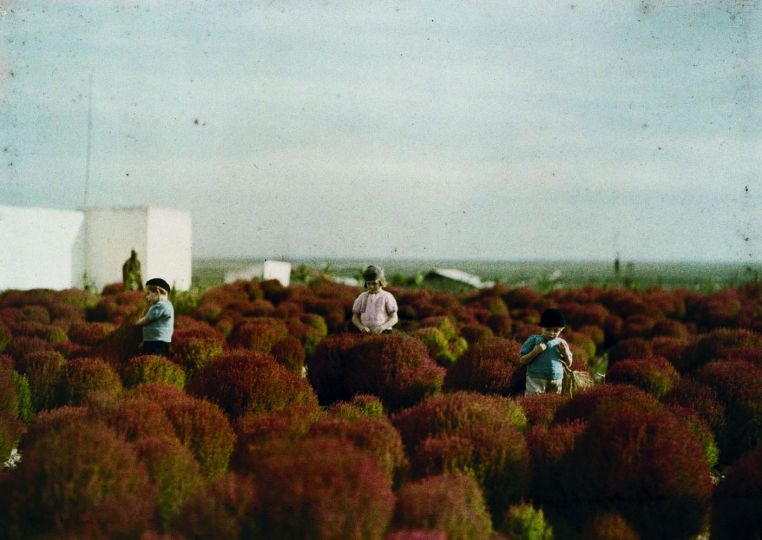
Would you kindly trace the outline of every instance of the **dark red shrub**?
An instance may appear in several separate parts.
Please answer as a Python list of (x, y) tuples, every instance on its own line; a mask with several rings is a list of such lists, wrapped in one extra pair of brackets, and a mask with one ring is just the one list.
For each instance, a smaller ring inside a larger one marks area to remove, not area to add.
[(676, 367), (680, 365), (682, 357), (689, 344), (688, 340), (663, 336), (659, 336), (650, 340), (653, 355), (660, 356), (665, 358)]
[(92, 391), (99, 391), (114, 395), (121, 391), (122, 385), (120, 377), (112, 367), (99, 358), (80, 358), (69, 361), (66, 365), (61, 391), (62, 400), (64, 404), (78, 405), (83, 402), (88, 393)]
[(651, 338), (656, 321), (654, 318), (644, 315), (638, 315), (627, 316), (624, 320), (621, 337), (625, 339), (632, 338)]
[(514, 374), (519, 367), (518, 360), (520, 348), (520, 343), (498, 337), (482, 341), (469, 348), (448, 371), (445, 377), (445, 388), (450, 389), (469, 390), (484, 393), (494, 393), (504, 395), (508, 395), (514, 390), (513, 386)]
[(652, 336), (661, 336), (687, 340), (690, 336), (690, 332), (685, 324), (675, 320), (669, 319), (663, 319), (656, 322), (653, 327), (652, 332)]
[(653, 355), (653, 350), (649, 342), (641, 338), (628, 338), (620, 341), (608, 351), (608, 365), (609, 369), (619, 361), (627, 359), (640, 359), (647, 358)]
[(148, 480), (145, 468), (139, 463), (133, 449), (103, 424), (83, 422), (60, 423), (23, 443), (21, 450), (23, 459), (12, 474), (9, 515), (13, 516), (11, 528), (5, 531), (10, 537), (103, 538), (134, 538), (149, 527), (154, 507), (155, 493)]
[(355, 342), (347, 351), (344, 371), (347, 391), (351, 394), (371, 394), (379, 396), (387, 410), (396, 410), (413, 404), (430, 395), (437, 393), (441, 388), (445, 371), (431, 359), (425, 346), (420, 340), (400, 334), (390, 334), (365, 337)]
[(60, 353), (48, 351), (29, 354), (16, 364), (28, 380), (34, 410), (39, 411), (53, 408), (62, 403), (62, 384), (65, 374), (66, 361)]
[(172, 359), (180, 365), (184, 367), (191, 376), (201, 369), (212, 359), (222, 354), (225, 343), (225, 336), (218, 331), (206, 325), (200, 325), (186, 329), (176, 329), (173, 334), (172, 345)]
[(608, 310), (602, 305), (597, 303), (584, 304), (570, 303), (563, 303), (558, 306), (564, 313), (568, 325), (575, 329), (587, 325), (599, 327), (603, 327), (610, 314)]
[(590, 338), (593, 342), (596, 348), (602, 347), (605, 342), (605, 335), (604, 331), (601, 327), (597, 326), (588, 325), (584, 325), (579, 327), (575, 327), (574, 334), (581, 334), (586, 336)]
[(440, 331), (445, 339), (445, 340), (449, 340), (457, 336), (458, 331), (455, 324), (451, 318), (447, 316), (430, 316), (420, 320), (420, 328), (426, 328), (433, 327)]
[(621, 317), (612, 314), (607, 317), (606, 318), (602, 327), (604, 331), (605, 339), (605, 344), (608, 346), (615, 344), (621, 337), (624, 322)]
[(502, 297), (509, 307), (510, 309), (519, 308), (524, 308), (533, 307), (539, 305), (543, 300), (542, 295), (534, 290), (527, 287), (518, 287), (510, 290), (503, 294)]
[(188, 387), (188, 391), (195, 395), (207, 398), (221, 407), (231, 418), (235, 418), (247, 412), (266, 412), (280, 410), (291, 404), (300, 404), (317, 406), (317, 397), (308, 382), (300, 376), (289, 371), (270, 356), (262, 353), (238, 350), (227, 353), (213, 360), (192, 380)]
[(0, 353), (2, 353), (7, 347), (11, 340), (13, 336), (12, 336), (11, 332), (6, 325), (0, 322)]
[(528, 429), (526, 438), (530, 456), (531, 466), (531, 479), (529, 492), (533, 500), (545, 502), (573, 500), (574, 494), (564, 490), (565, 486), (558, 482), (559, 477), (569, 465), (570, 453), (574, 448), (576, 439), (587, 429), (587, 422), (580, 420), (560, 424), (544, 425), (533, 425)]
[(14, 336), (4, 352), (11, 355), (17, 362), (21, 360), (26, 356), (33, 353), (47, 351), (53, 351), (55, 347), (52, 343), (42, 338), (19, 335), (20, 336)]
[(726, 429), (718, 437), (722, 463), (731, 463), (741, 455), (754, 448), (762, 441), (762, 368), (741, 360), (726, 360), (708, 363), (696, 373), (696, 379), (701, 383), (715, 389), (720, 400), (726, 406)]
[(658, 310), (660, 315), (674, 319), (684, 319), (686, 312), (686, 308), (683, 291), (672, 291), (660, 288), (654, 288), (647, 290), (643, 298), (644, 302), (652, 308)]
[(391, 483), (395, 480), (406, 465), (407, 461), (399, 433), (393, 426), (387, 417), (374, 417), (360, 416), (353, 418), (348, 418), (333, 414), (320, 419), (310, 427), (309, 435), (319, 437), (333, 437), (351, 442), (360, 449), (367, 450), (376, 457), (382, 470)]
[(739, 347), (737, 348), (733, 348), (726, 351), (726, 358), (734, 360), (743, 360), (762, 368), (762, 348), (744, 347)]
[(180, 516), (176, 521), (176, 528), (187, 540), (206, 540), (212, 538), (219, 540), (235, 540), (261, 537), (262, 531), (256, 530), (253, 519), (258, 506), (255, 486), (250, 478), (231, 474), (227, 474), (193, 494), (182, 508)]
[(444, 531), (421, 530), (398, 529), (386, 535), (385, 540), (448, 540), (448, 536)]
[(505, 338), (511, 337), (512, 331), (512, 320), (508, 314), (498, 313), (499, 314), (494, 314), (489, 317), (486, 322), (487, 326), (491, 329), (494, 335)]
[(289, 371), (301, 376), (305, 363), (306, 353), (299, 339), (291, 336), (288, 336), (274, 343), (271, 352), (272, 355), (279, 364), (284, 366)]
[(472, 477), (457, 473), (452, 473), (425, 478), (416, 482), (403, 485), (398, 492), (394, 522), (396, 528), (404, 530), (418, 530), (441, 531), (451, 540), (489, 540), (492, 536), (492, 527), (491, 518), (487, 510), (482, 492), (478, 484)]
[[(330, 333), (334, 333), (339, 332), (343, 327), (346, 317), (346, 310), (344, 304), (339, 300), (332, 298), (316, 298), (312, 299), (305, 299), (304, 305), (307, 312), (316, 314), (322, 316)], [(349, 307), (349, 311), (351, 311), (352, 304), (350, 300)]]
[(688, 347), (683, 356), (681, 364), (676, 367), (682, 372), (689, 372), (699, 368), (711, 360), (722, 358), (726, 356), (730, 350), (741, 348), (762, 348), (762, 335), (748, 330), (741, 329), (719, 328), (702, 337)]
[(164, 436), (143, 438), (138, 440), (135, 445), (136, 452), (141, 462), (146, 466), (149, 478), (157, 493), (156, 504), (156, 512), (160, 526), (163, 530), (167, 530), (177, 517), (183, 505), (193, 493), (202, 487), (204, 481), (198, 465), (190, 451), (173, 436), (169, 437)]
[(347, 333), (329, 336), (321, 341), (317, 346), (313, 357), (308, 360), (307, 371), (308, 379), (317, 394), (321, 404), (329, 404), (335, 401), (350, 399), (350, 395), (345, 378), (345, 372), (347, 361), (348, 351), (352, 345), (360, 339), (360, 334)]
[(389, 481), (379, 467), (374, 456), (348, 442), (330, 438), (309, 438), (290, 446), (275, 445), (273, 451), (264, 454), (256, 464), (253, 476), (261, 506), (257, 519), (258, 529), (266, 532), (268, 538), (279, 539), (308, 538), (381, 539), (389, 524), (395, 504)]
[(69, 339), (73, 342), (82, 345), (95, 345), (104, 341), (116, 329), (115, 324), (103, 322), (87, 322), (81, 321), (72, 324), (68, 332)]
[(759, 510), (762, 506), (762, 444), (742, 456), (728, 471), (715, 490), (714, 497), (714, 509), (711, 534), (712, 539), (759, 538), (762, 533), (762, 514)]
[(229, 338), (229, 343), (232, 348), (242, 348), (258, 352), (269, 353), (274, 343), (288, 335), (288, 331), (285, 322), (280, 319), (265, 317), (258, 318), (246, 318), (237, 323), (232, 332)]
[(679, 381), (679, 376), (672, 364), (662, 357), (653, 356), (645, 359), (628, 359), (619, 361), (607, 371), (606, 379), (607, 383), (622, 384), (630, 384), (641, 389), (658, 398), (664, 397)]
[(563, 403), (557, 411), (554, 422), (561, 423), (577, 420), (586, 420), (599, 411), (605, 411), (617, 406), (624, 405), (640, 410), (665, 411), (663, 405), (654, 397), (631, 385), (597, 385), (576, 394), (569, 400)]
[(465, 338), (469, 345), (472, 345), (483, 340), (485, 340), (494, 336), (493, 332), (488, 326), (476, 323), (470, 323), (468, 324), (464, 324), (460, 329), (460, 335)]
[(635, 532), (627, 521), (618, 513), (607, 512), (596, 515), (585, 524), (583, 535), (584, 540), (640, 540), (640, 536)]
[(721, 403), (715, 390), (709, 386), (699, 383), (691, 378), (684, 377), (663, 399), (665, 403), (677, 405), (696, 411), (709, 425), (716, 438), (723, 436), (726, 428), (726, 416), (725, 405)]
[(135, 397), (129, 395), (106, 402), (103, 406), (90, 406), (91, 413), (100, 418), (116, 432), (126, 440), (133, 442), (138, 439), (174, 435), (174, 429), (161, 405), (144, 397)]
[(698, 534), (705, 523), (711, 491), (711, 481), (703, 447), (687, 426), (671, 414), (653, 408), (636, 406), (632, 403), (621, 402), (605, 408), (599, 407), (591, 417), (588, 429), (576, 439), (569, 466), (564, 467), (558, 479), (562, 487), (560, 491), (574, 494), (574, 501), (590, 501), (605, 507), (611, 505), (627, 519), (642, 536), (674, 538)]

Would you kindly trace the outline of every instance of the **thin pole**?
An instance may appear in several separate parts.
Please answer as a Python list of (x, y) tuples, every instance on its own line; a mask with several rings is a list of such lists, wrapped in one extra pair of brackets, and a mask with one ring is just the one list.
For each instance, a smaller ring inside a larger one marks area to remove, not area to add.
[(89, 203), (88, 198), (89, 192), (91, 151), (92, 119), (92, 92), (93, 74), (91, 70), (89, 77), (88, 100), (87, 132), (86, 141), (86, 157), (85, 182), (83, 200), (83, 212), (84, 216), (83, 231), (84, 235), (83, 258), (84, 269), (83, 276), (83, 289), (88, 290), (90, 285), (88, 277), (89, 259), (89, 246), (88, 207)]

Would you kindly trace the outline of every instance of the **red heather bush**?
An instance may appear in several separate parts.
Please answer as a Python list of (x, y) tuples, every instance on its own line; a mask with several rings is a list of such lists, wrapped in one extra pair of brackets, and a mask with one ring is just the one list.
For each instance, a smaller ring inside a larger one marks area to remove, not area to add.
[(76, 322), (71, 325), (68, 334), (69, 338), (72, 342), (83, 345), (95, 345), (100, 343), (107, 339), (110, 334), (115, 330), (115, 326), (111, 323), (99, 322)]
[(656, 398), (633, 386), (621, 384), (623, 385), (597, 385), (576, 394), (569, 400), (563, 403), (559, 408), (554, 419), (554, 423), (563, 423), (576, 420), (586, 420), (599, 411), (605, 411), (622, 404), (641, 410), (664, 411), (664, 407)]
[(0, 352), (5, 351), (13, 336), (7, 326), (0, 321)]
[(632, 315), (625, 318), (624, 321), (621, 337), (625, 339), (632, 338), (644, 338), (646, 339), (651, 337), (656, 321), (654, 318), (644, 315)]
[(420, 340), (404, 335), (392, 334), (364, 337), (351, 346), (347, 351), (344, 374), (347, 388), (350, 395), (359, 394), (370, 394), (377, 395), (388, 410), (396, 410), (413, 404), (441, 390), (445, 369), (436, 365), (429, 355), (425, 345)]
[(186, 395), (172, 386), (155, 383), (140, 385), (135, 392), (137, 396), (154, 396), (163, 408), (173, 426), (178, 439), (191, 450), (206, 477), (210, 479), (214, 479), (225, 473), (235, 442), (235, 435), (222, 410), (212, 403)]
[(650, 339), (653, 355), (664, 357), (675, 366), (679, 366), (682, 360), (682, 357), (689, 344), (688, 340), (677, 338), (660, 336)]
[(329, 332), (334, 333), (338, 332), (343, 328), (346, 317), (346, 312), (351, 310), (352, 305), (350, 301), (347, 311), (342, 301), (332, 298), (307, 298), (304, 302), (304, 307), (307, 312), (316, 314), (323, 317)]
[(730, 349), (726, 352), (726, 358), (733, 360), (743, 360), (762, 368), (762, 348), (740, 347), (736, 348)]
[(191, 495), (188, 501), (183, 507), (175, 527), (187, 540), (205, 540), (213, 538), (217, 540), (235, 540), (261, 537), (262, 532), (255, 529), (253, 519), (258, 506), (255, 486), (250, 478), (228, 474)]
[(182, 507), (192, 494), (203, 486), (204, 481), (198, 465), (190, 451), (173, 436), (171, 437), (151, 437), (138, 440), (135, 445), (136, 452), (140, 460), (147, 468), (149, 479), (155, 488), (157, 494), (156, 503), (156, 511), (159, 523), (163, 530), (167, 530), (177, 517)]
[(46, 340), (37, 337), (21, 336), (14, 336), (13, 338), (7, 347), (5, 352), (9, 354), (18, 362), (26, 356), (33, 353), (54, 350), (54, 345)]
[(465, 338), (469, 345), (472, 345), (486, 339), (493, 337), (494, 335), (492, 331), (488, 326), (476, 323), (471, 323), (461, 326), (460, 332), (461, 336)]
[[(584, 358), (584, 363), (587, 364), (589, 360), (595, 356), (596, 352), (596, 343), (589, 335), (579, 332), (574, 332), (566, 334), (565, 338), (569, 345), (581, 351)], [(577, 357), (575, 356), (574, 360), (576, 361)], [(574, 356), (574, 351), (571, 352)]]
[(623, 321), (621, 317), (612, 314), (607, 317), (602, 327), (604, 331), (605, 339), (605, 344), (608, 346), (615, 344), (621, 337), (623, 325)]
[(649, 342), (641, 338), (628, 338), (620, 341), (608, 351), (608, 367), (610, 368), (619, 361), (627, 359), (640, 359), (647, 358), (653, 355), (652, 347)]
[(317, 345), (314, 356), (308, 360), (308, 379), (317, 394), (321, 404), (328, 404), (341, 400), (347, 400), (351, 397), (346, 385), (345, 374), (348, 352), (351, 346), (360, 339), (360, 334), (345, 333), (326, 337)]
[(431, 317), (426, 317), (420, 321), (420, 327), (430, 328), (431, 327), (435, 328), (441, 332), (445, 340), (449, 340), (457, 336), (458, 332), (453, 320), (449, 317), (445, 316), (433, 316)]
[(185, 368), (189, 374), (194, 374), (201, 369), (212, 359), (222, 354), (225, 343), (225, 336), (207, 325), (198, 325), (187, 329), (176, 329), (172, 338), (172, 359)]
[(507, 304), (511, 309), (518, 308), (525, 308), (537, 306), (544, 300), (541, 294), (527, 287), (521, 287), (512, 289), (504, 293), (502, 297)]
[(306, 355), (305, 350), (298, 338), (288, 336), (274, 343), (271, 352), (272, 355), (278, 363), (286, 368), (290, 372), (301, 376), (303, 367), (305, 366), (305, 361)]
[(735, 325), (743, 307), (743, 298), (737, 290), (727, 289), (727, 290), (715, 292), (704, 297), (699, 305), (698, 318), (701, 324), (707, 328), (730, 327)]
[(690, 336), (690, 332), (686, 325), (678, 321), (670, 319), (663, 319), (656, 322), (653, 327), (651, 332), (653, 336), (661, 336), (687, 340)]
[(580, 420), (561, 424), (543, 425), (534, 425), (528, 429), (526, 438), (531, 460), (531, 479), (529, 492), (533, 500), (540, 501), (555, 501), (574, 500), (574, 492), (564, 491), (565, 486), (558, 483), (559, 475), (564, 473), (564, 469), (568, 466), (571, 452), (574, 448), (576, 439), (587, 429), (587, 422)]
[(451, 540), (489, 540), (492, 536), (492, 527), (491, 518), (486, 508), (483, 494), (477, 482), (472, 477), (455, 473), (430, 477), (402, 486), (398, 492), (394, 522), (396, 527), (405, 530), (421, 530), (440, 531), (446, 533), (446, 537)]
[(698, 534), (704, 526), (711, 490), (710, 474), (702, 446), (689, 429), (674, 416), (663, 411), (635, 406), (631, 403), (622, 402), (605, 409), (600, 408), (591, 416), (588, 429), (577, 438), (569, 466), (564, 467), (558, 479), (562, 492), (574, 493), (574, 501), (590, 501), (606, 506), (611, 504), (629, 520), (643, 537), (677, 538)]
[(486, 321), (487, 326), (493, 331), (494, 335), (505, 338), (511, 337), (512, 331), (512, 320), (508, 314), (492, 314)]
[(698, 369), (709, 361), (725, 357), (730, 350), (741, 348), (753, 348), (758, 349), (762, 348), (762, 335), (748, 330), (742, 329), (720, 328), (713, 331), (699, 339), (688, 347), (683, 356), (682, 361), (678, 368), (681, 372), (688, 372)]
[(67, 340), (67, 334), (65, 330), (59, 327), (38, 322), (27, 321), (15, 324), (12, 330), (14, 335), (19, 336), (37, 337), (51, 343), (56, 344)]
[(12, 518), (6, 533), (9, 538), (48, 537), (53, 538), (134, 538), (149, 527), (154, 506), (155, 493), (148, 480), (145, 468), (138, 462), (134, 450), (103, 424), (83, 422), (59, 424), (54, 429), (46, 430), (22, 445), (23, 460), (12, 473), (9, 514)]
[(756, 448), (745, 454), (732, 466), (716, 488), (714, 494), (714, 509), (711, 534), (711, 538), (727, 539), (744, 538), (759, 538), (762, 533), (762, 515), (759, 510), (762, 506), (762, 445), (758, 445)]
[(69, 361), (66, 366), (61, 391), (63, 403), (75, 405), (82, 403), (89, 392), (96, 391), (105, 392), (112, 395), (118, 394), (122, 389), (121, 379), (114, 369), (100, 358), (80, 358)]
[(496, 337), (478, 343), (468, 349), (448, 371), (445, 377), (445, 388), (450, 389), (469, 390), (484, 393), (492, 393), (507, 395), (515, 391), (514, 376), (519, 367), (518, 360), (521, 345), (515, 341)]
[(673, 404), (668, 406), (670, 412), (684, 425), (686, 425), (703, 447), (707, 463), (710, 469), (714, 469), (718, 463), (719, 451), (715, 437), (709, 425), (701, 416), (698, 412), (692, 409)]
[(174, 436), (174, 429), (161, 405), (144, 397), (136, 397), (128, 396), (113, 400), (103, 407), (98, 408), (93, 412), (115, 431), (127, 440), (133, 442), (142, 438), (146, 438), (166, 436)]
[(153, 382), (170, 384), (180, 389), (184, 389), (186, 378), (183, 369), (177, 364), (162, 356), (154, 355), (141, 355), (131, 359), (125, 367), (123, 371), (124, 384), (128, 387), (133, 387), (143, 383)]
[(664, 397), (679, 381), (679, 376), (676, 370), (665, 358), (653, 356), (645, 359), (631, 359), (618, 361), (613, 367), (608, 369), (606, 379), (607, 383), (630, 384), (637, 387), (658, 398)]
[(610, 314), (608, 310), (602, 305), (597, 303), (586, 304), (562, 303), (559, 307), (563, 312), (568, 324), (574, 328), (580, 327), (586, 325), (599, 327), (603, 327), (607, 318)]
[(640, 540), (640, 536), (634, 531), (630, 525), (620, 514), (612, 512), (597, 514), (586, 523), (584, 528), (583, 537), (586, 540)]
[(662, 400), (669, 405), (678, 405), (695, 411), (707, 422), (716, 438), (724, 433), (726, 428), (726, 416), (725, 405), (721, 403), (715, 390), (709, 386), (699, 383), (693, 379), (684, 377)]
[[(317, 345), (325, 336), (322, 330), (310, 324), (304, 323), (296, 319), (287, 319), (286, 322), (290, 336), (299, 339), (305, 353), (305, 359), (310, 358), (314, 355)], [(314, 315), (314, 317), (319, 317), (322, 321), (322, 316)]]
[(209, 363), (189, 384), (188, 391), (195, 395), (207, 398), (218, 405), (233, 419), (247, 412), (266, 412), (280, 410), (291, 404), (303, 404), (317, 407), (317, 397), (308, 382), (300, 376), (289, 371), (270, 356), (262, 353), (238, 350), (227, 353)]
[(420, 530), (398, 529), (386, 535), (385, 540), (448, 540), (448, 535), (442, 531)]
[(33, 353), (24, 357), (17, 365), (28, 379), (34, 411), (39, 411), (53, 408), (61, 404), (61, 387), (65, 374), (66, 361), (60, 353), (50, 351)]
[(516, 399), (517, 404), (522, 408), (527, 418), (528, 424), (532, 425), (536, 424), (547, 425), (551, 423), (559, 407), (568, 400), (568, 397), (560, 394), (547, 393), (536, 394), (525, 396), (521, 396)]
[(695, 375), (698, 381), (714, 389), (720, 400), (726, 407), (726, 430), (718, 436), (721, 452), (721, 458), (724, 463), (731, 463), (739, 456), (752, 449), (762, 442), (762, 369), (748, 362), (737, 360), (709, 362)]
[(264, 317), (259, 318), (246, 318), (237, 323), (232, 332), (228, 340), (231, 348), (243, 348), (258, 352), (269, 353), (274, 343), (280, 339), (284, 338), (288, 335), (288, 331), (285, 322), (279, 319)]
[(13, 370), (9, 368), (0, 367), (0, 416), (10, 416), (15, 417), (19, 415), (19, 397), (17, 387), (11, 374)]
[(589, 325), (584, 325), (579, 327), (576, 327), (574, 333), (578, 335), (584, 335), (590, 338), (593, 342), (596, 348), (600, 347), (604, 344), (605, 340), (605, 335), (604, 331), (601, 327)]
[(290, 446), (276, 445), (256, 463), (253, 476), (261, 505), (257, 518), (259, 529), (266, 532), (267, 538), (278, 539), (309, 538), (342, 539), (382, 539), (392, 517), (394, 498), (389, 481), (379, 467), (376, 457), (346, 441), (328, 438), (309, 438)]
[(310, 436), (319, 437), (333, 437), (350, 442), (360, 449), (367, 450), (377, 458), (380, 466), (390, 483), (400, 476), (398, 475), (406, 465), (407, 461), (399, 433), (393, 426), (386, 416), (373, 418), (360, 416), (352, 419), (333, 414), (319, 420), (312, 425), (309, 432)]
[(47, 308), (42, 305), (26, 305), (21, 308), (23, 314), (23, 318), (28, 321), (32, 321), (46, 324), (50, 324), (50, 314)]

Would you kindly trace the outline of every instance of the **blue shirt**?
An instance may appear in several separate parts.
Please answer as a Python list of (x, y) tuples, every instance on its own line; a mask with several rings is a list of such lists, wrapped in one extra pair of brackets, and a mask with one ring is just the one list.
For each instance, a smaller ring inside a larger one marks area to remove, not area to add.
[[(549, 380), (557, 380), (563, 378), (564, 371), (562, 359), (559, 349), (559, 344), (564, 341), (560, 338), (556, 338), (547, 342), (548, 348), (534, 358), (527, 368), (527, 375), (531, 377)], [(532, 335), (523, 343), (519, 354), (523, 356), (529, 352), (539, 343), (545, 342), (541, 335)]]
[(143, 341), (159, 341), (171, 343), (174, 324), (174, 310), (172, 304), (168, 300), (162, 299), (151, 305), (146, 314), (147, 317), (150, 322), (142, 328)]

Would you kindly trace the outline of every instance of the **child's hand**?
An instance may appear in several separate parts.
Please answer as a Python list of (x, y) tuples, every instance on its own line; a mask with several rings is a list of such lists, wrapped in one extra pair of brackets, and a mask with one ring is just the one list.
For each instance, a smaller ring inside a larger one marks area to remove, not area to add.
[(533, 350), (535, 354), (539, 354), (543, 352), (547, 349), (547, 345), (544, 343), (539, 343), (537, 344), (536, 344)]
[(372, 332), (370, 328), (367, 326), (363, 325), (360, 329), (363, 334), (368, 334)]

